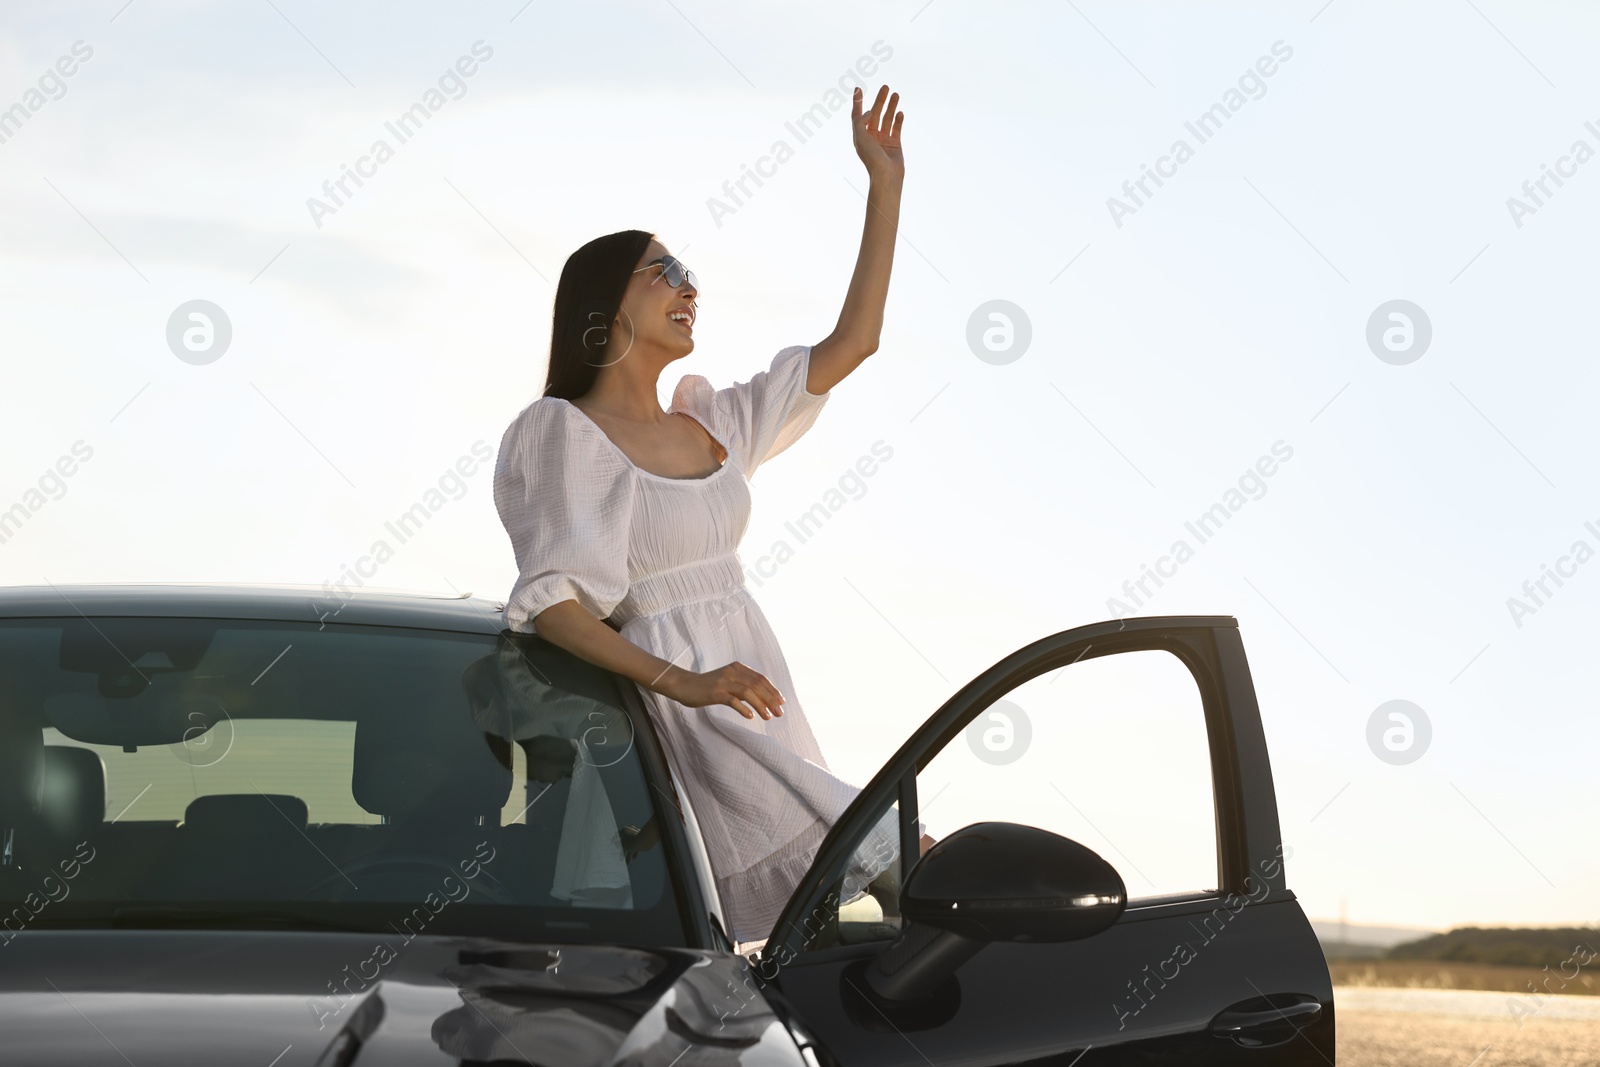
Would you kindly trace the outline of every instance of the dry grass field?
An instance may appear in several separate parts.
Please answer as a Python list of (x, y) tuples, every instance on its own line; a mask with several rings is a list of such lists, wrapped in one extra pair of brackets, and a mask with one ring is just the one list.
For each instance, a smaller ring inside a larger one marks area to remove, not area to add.
[(1504, 991), (1530, 995), (1547, 992), (1568, 995), (1600, 995), (1600, 978), (1592, 967), (1579, 970), (1569, 965), (1565, 974), (1578, 973), (1567, 978), (1559, 968), (1520, 967), (1473, 963), (1454, 963), (1430, 960), (1335, 960), (1328, 963), (1334, 986)]
[(1509, 1016), (1499, 1019), (1405, 1012), (1353, 1011), (1341, 1008), (1336, 1012), (1338, 1067), (1597, 1067), (1600, 1063), (1600, 1021), (1533, 1017), (1519, 1030)]
[(1528, 982), (1542, 982), (1546, 974), (1534, 968), (1385, 961), (1334, 963), (1330, 967), (1334, 977), (1339, 1067), (1600, 1067), (1600, 1001), (1591, 974), (1587, 983), (1569, 982), (1568, 990), (1590, 994), (1536, 997), (1528, 992)]

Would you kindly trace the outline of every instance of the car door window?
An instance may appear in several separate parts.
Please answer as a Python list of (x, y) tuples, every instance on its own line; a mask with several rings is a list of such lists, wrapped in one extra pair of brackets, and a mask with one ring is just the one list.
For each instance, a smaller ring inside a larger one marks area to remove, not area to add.
[[(1201, 691), (1188, 667), (1170, 652), (1156, 648), (1082, 660), (1024, 681), (993, 702), (928, 761), (915, 777), (920, 829), (935, 840), (977, 822), (1002, 821), (1050, 830), (1092, 848), (1119, 871), (1132, 903), (1164, 896), (1215, 893), (1218, 882), (1218, 855), (1211, 759)], [(898, 934), (897, 900), (881, 892), (842, 903), (836, 938), (813, 938), (806, 947), (889, 939)]]

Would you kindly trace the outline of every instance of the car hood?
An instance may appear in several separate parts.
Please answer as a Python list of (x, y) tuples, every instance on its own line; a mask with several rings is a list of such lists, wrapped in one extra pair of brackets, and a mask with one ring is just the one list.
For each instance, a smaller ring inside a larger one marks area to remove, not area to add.
[(761, 994), (744, 960), (736, 955), (675, 949), (645, 950), (619, 946), (533, 944), (464, 937), (256, 931), (81, 931), (25, 930), (0, 943), (0, 1063), (29, 1065), (123, 1063), (177, 1067), (225, 1062), (278, 1067), (389, 1067), (483, 1061), (575, 1067), (594, 1065), (803, 1064), (796, 1043)]

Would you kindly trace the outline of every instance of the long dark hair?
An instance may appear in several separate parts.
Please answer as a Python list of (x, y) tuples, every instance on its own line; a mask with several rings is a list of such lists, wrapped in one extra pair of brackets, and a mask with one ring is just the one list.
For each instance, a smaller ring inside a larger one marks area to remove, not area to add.
[(636, 264), (656, 235), (642, 230), (623, 230), (594, 239), (573, 252), (566, 261), (559, 280), (554, 303), (549, 365), (544, 395), (571, 400), (586, 394), (593, 385), (600, 367), (619, 357), (612, 350), (613, 325)]

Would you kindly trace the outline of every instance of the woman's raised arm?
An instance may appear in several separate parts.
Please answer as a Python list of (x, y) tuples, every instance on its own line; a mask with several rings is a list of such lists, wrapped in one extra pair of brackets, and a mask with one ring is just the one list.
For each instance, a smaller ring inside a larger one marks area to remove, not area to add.
[(825, 393), (841, 381), (877, 349), (883, 321), (898, 224), (904, 171), (900, 134), (904, 115), (896, 110), (899, 96), (885, 85), (880, 87), (870, 113), (862, 114), (862, 90), (856, 88), (852, 103), (852, 134), (855, 150), (870, 174), (863, 234), (857, 262), (838, 321), (830, 335), (812, 347), (806, 389), (813, 394)]

